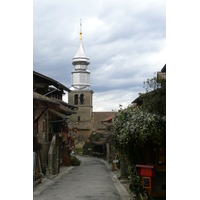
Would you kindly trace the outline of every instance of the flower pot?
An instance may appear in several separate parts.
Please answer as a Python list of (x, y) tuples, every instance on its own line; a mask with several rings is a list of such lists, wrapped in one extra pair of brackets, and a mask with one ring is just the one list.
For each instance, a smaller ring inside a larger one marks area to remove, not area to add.
[(141, 194), (140, 192), (139, 196), (140, 194), (140, 199), (143, 200), (148, 200), (148, 195), (147, 197), (146, 193)]

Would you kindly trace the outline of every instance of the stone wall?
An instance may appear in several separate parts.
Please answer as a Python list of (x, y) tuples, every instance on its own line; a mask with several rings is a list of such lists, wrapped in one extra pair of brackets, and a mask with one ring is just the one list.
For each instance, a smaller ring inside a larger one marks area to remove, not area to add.
[(44, 142), (46, 143), (42, 143), (42, 150), (40, 151), (41, 155), (41, 158), (43, 167), (48, 165), (48, 153), (50, 145), (50, 142)]
[[(48, 113), (46, 113), (42, 115), (38, 121), (38, 142), (42, 144), (42, 149), (40, 151), (42, 163), (43, 167), (48, 165), (48, 153), (50, 145), (50, 143), (52, 142), (48, 141), (48, 124), (47, 126), (48, 121), (47, 119)], [(36, 116), (38, 116), (40, 113), (41, 112), (36, 112)], [(43, 124), (44, 126), (44, 131), (43, 128)]]
[[(93, 111), (93, 107), (92, 98), (93, 91), (91, 90), (75, 90), (77, 91), (73, 91), (69, 92), (68, 96), (68, 100), (69, 104), (70, 104), (77, 106), (78, 106), (77, 114), (74, 114), (70, 116), (70, 121), (78, 121), (78, 116), (80, 116), (80, 121), (82, 121), (86, 122), (91, 120), (91, 115)], [(75, 105), (74, 99), (74, 95), (77, 94), (78, 94), (78, 103), (79, 104)], [(84, 102), (82, 105), (80, 102), (80, 95), (83, 94), (84, 96)]]

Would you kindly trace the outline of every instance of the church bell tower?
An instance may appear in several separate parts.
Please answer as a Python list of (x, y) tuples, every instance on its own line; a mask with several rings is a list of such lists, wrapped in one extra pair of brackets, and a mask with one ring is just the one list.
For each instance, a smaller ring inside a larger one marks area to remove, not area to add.
[(86, 54), (83, 44), (82, 37), (82, 22), (80, 19), (80, 36), (79, 45), (76, 53), (73, 59), (72, 58), (72, 63), (74, 66), (74, 70), (71, 72), (72, 76), (72, 84), (70, 90), (71, 90), (68, 95), (68, 103), (74, 105), (78, 107), (77, 114), (75, 114), (71, 115), (70, 120), (71, 121), (80, 121), (84, 122), (92, 120), (91, 119), (92, 114), (93, 110), (93, 99), (92, 94), (93, 96), (93, 92), (90, 88), (90, 71), (88, 70), (88, 66), (90, 63), (90, 61)]

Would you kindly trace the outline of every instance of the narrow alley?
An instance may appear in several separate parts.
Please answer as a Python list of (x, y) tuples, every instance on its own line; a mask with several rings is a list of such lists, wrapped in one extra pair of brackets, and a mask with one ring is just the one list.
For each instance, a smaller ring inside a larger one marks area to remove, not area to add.
[(82, 161), (80, 166), (65, 168), (66, 172), (60, 175), (56, 178), (51, 180), (48, 187), (42, 191), (40, 186), (34, 190), (34, 200), (62, 200), (66, 199), (71, 200), (109, 200), (118, 200), (122, 199), (126, 200), (130, 199), (129, 195), (123, 186), (121, 185), (116, 176), (109, 167), (107, 163), (100, 159), (93, 157), (76, 156)]

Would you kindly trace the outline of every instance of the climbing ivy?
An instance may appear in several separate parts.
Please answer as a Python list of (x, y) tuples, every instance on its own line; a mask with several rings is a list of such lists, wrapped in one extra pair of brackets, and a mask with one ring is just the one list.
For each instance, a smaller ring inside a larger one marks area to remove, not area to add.
[(136, 195), (145, 191), (142, 186), (142, 182), (141, 178), (137, 174), (136, 165), (139, 161), (138, 148), (143, 141), (144, 143), (148, 141), (155, 140), (158, 145), (162, 145), (161, 144), (166, 135), (166, 121), (165, 117), (162, 117), (158, 115), (140, 110), (137, 106), (130, 106), (125, 109), (120, 109), (117, 114), (114, 118), (112, 123), (113, 133), (113, 142), (115, 150), (119, 151), (120, 156), (125, 158), (128, 164), (130, 174), (131, 178), (130, 190)]

